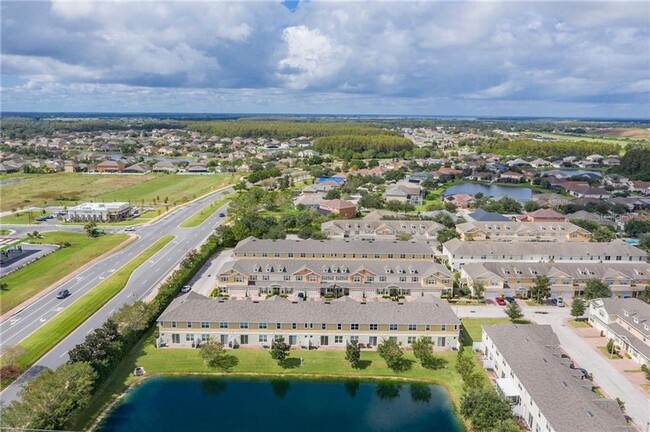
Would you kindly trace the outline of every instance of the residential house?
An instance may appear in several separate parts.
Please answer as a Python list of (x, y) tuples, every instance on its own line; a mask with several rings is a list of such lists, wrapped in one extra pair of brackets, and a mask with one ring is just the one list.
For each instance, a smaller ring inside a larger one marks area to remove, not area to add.
[(488, 212), (480, 208), (475, 211), (467, 215), (468, 221), (485, 222), (505, 222), (513, 220), (498, 213)]
[(387, 201), (398, 201), (404, 203), (421, 204), (425, 194), (425, 189), (419, 185), (405, 181), (401, 181), (393, 185), (388, 186), (382, 197)]
[(152, 170), (153, 172), (160, 173), (174, 173), (178, 171), (178, 170), (177, 166), (172, 163), (172, 162), (168, 160), (164, 160), (164, 161), (157, 162), (157, 163), (153, 165)]
[(503, 325), (483, 325), (482, 336), (479, 347), (484, 357), (483, 366), (497, 375), (495, 382), (498, 392), (511, 402), (513, 414), (523, 419), (530, 431), (540, 432), (633, 432), (634, 428), (628, 425), (625, 415), (614, 400), (603, 398), (594, 392), (591, 382), (583, 379), (580, 372), (572, 368), (573, 364), (561, 348), (559, 340), (550, 325), (501, 324)]
[(225, 300), (218, 298), (208, 298), (193, 292), (175, 298), (158, 319), (159, 335), (156, 345), (175, 348), (194, 348), (211, 339), (220, 340), (226, 347), (257, 348), (269, 348), (274, 340), (282, 337), (293, 349), (330, 348), (344, 349), (348, 343), (355, 342), (364, 348), (375, 348), (383, 339), (394, 338), (401, 346), (408, 347), (419, 337), (430, 337), (436, 349), (447, 350), (459, 347), (460, 323), (447, 302), (430, 295), (420, 297), (409, 302), (384, 302), (359, 301), (346, 297), (328, 301), (293, 301), (274, 296), (267, 300)]
[[(592, 300), (589, 305), (588, 318), (590, 323), (595, 329), (599, 330), (609, 339), (614, 340), (614, 344), (639, 364), (650, 366), (650, 305), (636, 298), (603, 298)], [(646, 269), (646, 280), (650, 280), (650, 269)]]
[(125, 168), (123, 172), (125, 173), (132, 174), (143, 174), (149, 172), (149, 168), (141, 163), (135, 163)]
[(540, 209), (538, 210), (521, 215), (516, 216), (516, 220), (520, 222), (567, 222), (566, 216), (565, 216), (551, 209)]
[(112, 160), (105, 160), (98, 164), (97, 163), (96, 170), (97, 172), (110, 173), (118, 173), (123, 171), (126, 165), (121, 161), (117, 161), (110, 159)]
[(328, 214), (335, 214), (340, 216), (344, 218), (352, 218), (356, 217), (357, 209), (356, 204), (346, 200), (336, 199), (331, 200), (324, 200), (320, 202), (319, 209)]
[(476, 201), (475, 197), (467, 194), (453, 194), (455, 195), (444, 196), (444, 201), (452, 204), (458, 209), (466, 209), (473, 205)]
[(503, 182), (518, 183), (523, 179), (524, 179), (524, 175), (521, 173), (511, 171), (507, 171), (503, 173), (499, 176), (499, 181)]

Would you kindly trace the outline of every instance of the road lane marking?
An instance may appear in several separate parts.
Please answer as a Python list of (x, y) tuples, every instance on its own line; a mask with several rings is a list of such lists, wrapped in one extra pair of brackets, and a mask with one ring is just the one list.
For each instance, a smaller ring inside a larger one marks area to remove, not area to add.
[(59, 358), (62, 358), (67, 355), (69, 351), (65, 351)]

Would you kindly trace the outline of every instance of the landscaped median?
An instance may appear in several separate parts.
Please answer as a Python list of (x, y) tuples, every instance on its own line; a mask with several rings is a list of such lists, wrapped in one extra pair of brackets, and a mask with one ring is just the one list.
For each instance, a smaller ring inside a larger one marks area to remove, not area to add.
[(124, 288), (134, 270), (153, 256), (175, 237), (169, 234), (159, 240), (140, 254), (135, 258), (78, 300), (22, 341), (17, 345), (25, 349), (25, 353), (16, 361), (20, 367), (24, 368), (28, 367), (50, 350)]
[(192, 228), (198, 226), (206, 220), (212, 215), (220, 208), (226, 204), (232, 198), (231, 194), (230, 194), (212, 203), (205, 206), (198, 211), (180, 224), (180, 227), (185, 228)]
[(30, 240), (34, 244), (58, 244), (63, 245), (60, 249), (0, 279), (0, 281), (7, 284), (6, 288), (0, 291), (0, 314), (9, 311), (37, 294), (94, 259), (115, 248), (128, 239), (128, 234), (117, 234), (101, 236), (97, 238), (90, 238), (81, 233), (61, 232), (48, 232), (43, 234), (41, 238)]

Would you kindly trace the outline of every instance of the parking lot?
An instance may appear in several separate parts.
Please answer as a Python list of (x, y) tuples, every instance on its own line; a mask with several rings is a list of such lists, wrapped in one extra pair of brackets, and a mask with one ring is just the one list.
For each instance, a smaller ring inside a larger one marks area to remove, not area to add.
[(48, 254), (57, 250), (59, 246), (49, 245), (41, 245), (21, 244), (20, 247), (16, 246), (12, 246), (11, 248), (2, 251), (2, 262), (0, 266), (0, 276), (4, 276)]

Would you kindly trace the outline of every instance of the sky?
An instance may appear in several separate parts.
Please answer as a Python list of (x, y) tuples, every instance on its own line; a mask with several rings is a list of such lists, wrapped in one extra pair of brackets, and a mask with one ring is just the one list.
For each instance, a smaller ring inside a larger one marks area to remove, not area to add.
[(1, 74), (0, 99), (2, 111), (262, 113), (589, 117), (650, 118), (650, 6), (647, 2), (485, 1), (478, 2), (406, 1), (231, 1), (227, 2), (111, 1), (4, 1), (0, 2), (1, 28)]

